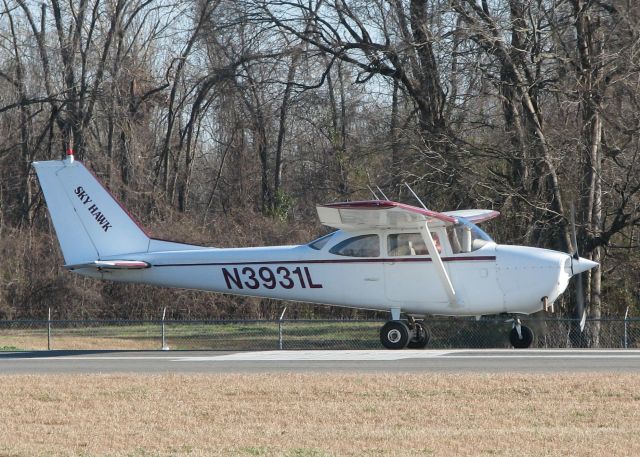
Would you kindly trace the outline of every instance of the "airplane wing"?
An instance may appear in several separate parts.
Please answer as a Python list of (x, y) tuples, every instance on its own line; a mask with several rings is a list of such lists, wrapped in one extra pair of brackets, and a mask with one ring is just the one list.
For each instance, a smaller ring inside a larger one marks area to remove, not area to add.
[(395, 229), (400, 228), (413, 228), (421, 231), (434, 265), (449, 299), (450, 306), (455, 307), (459, 306), (458, 299), (450, 278), (435, 245), (428, 227), (438, 224), (453, 224), (458, 221), (454, 216), (408, 205), (385, 200), (346, 202), (329, 204), (317, 207), (319, 218), (323, 224), (336, 228), (351, 231), (362, 229), (385, 228)]
[(433, 224), (438, 221), (447, 224), (452, 224), (457, 222), (456, 216), (424, 209), (400, 203), (384, 200), (373, 200), (369, 201), (361, 201), (334, 203), (318, 206), (317, 210), (321, 223), (328, 226), (349, 231), (371, 228), (416, 228), (427, 223)]
[(469, 209), (463, 210), (449, 211), (442, 213), (455, 218), (462, 217), (471, 222), (476, 224), (495, 218), (501, 214), (497, 211), (482, 209)]

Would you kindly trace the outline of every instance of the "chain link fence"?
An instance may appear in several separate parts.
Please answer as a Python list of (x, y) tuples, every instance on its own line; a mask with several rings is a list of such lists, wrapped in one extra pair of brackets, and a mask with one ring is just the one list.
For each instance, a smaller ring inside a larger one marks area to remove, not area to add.
[[(0, 351), (59, 350), (210, 350), (343, 349), (382, 349), (378, 332), (385, 321), (371, 320), (241, 320), (210, 321), (200, 320), (180, 321), (80, 320), (16, 320), (0, 322)], [(579, 333), (577, 321), (566, 319), (527, 319), (524, 323), (535, 332), (533, 347), (546, 348), (589, 347), (596, 348), (640, 348), (640, 319), (615, 319), (587, 320), (584, 332)], [(435, 318), (426, 320), (431, 336), (428, 349), (474, 348), (510, 348), (508, 335), (513, 325), (504, 319), (469, 319)]]

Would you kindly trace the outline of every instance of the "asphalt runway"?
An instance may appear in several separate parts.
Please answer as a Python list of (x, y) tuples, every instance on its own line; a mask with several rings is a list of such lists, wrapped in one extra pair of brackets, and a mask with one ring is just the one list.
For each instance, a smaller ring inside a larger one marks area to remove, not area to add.
[(137, 374), (200, 373), (210, 374), (231, 373), (534, 373), (611, 372), (640, 373), (640, 350), (410, 350), (392, 351), (386, 350), (342, 351), (321, 350), (315, 351), (206, 352), (200, 351), (63, 351), (7, 352), (0, 353), (0, 375), (19, 374), (66, 374), (133, 373)]

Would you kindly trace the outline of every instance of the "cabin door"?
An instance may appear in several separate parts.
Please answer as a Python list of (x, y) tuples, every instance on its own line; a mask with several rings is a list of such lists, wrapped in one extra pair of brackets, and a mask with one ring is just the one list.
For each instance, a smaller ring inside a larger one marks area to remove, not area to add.
[[(385, 294), (387, 299), (398, 303), (401, 308), (410, 308), (424, 310), (426, 313), (431, 306), (448, 303), (447, 296), (442, 286), (430, 256), (419, 232), (401, 232), (389, 234), (386, 240), (386, 252), (384, 265), (385, 281)], [(439, 239), (438, 234), (432, 233), (434, 240)]]

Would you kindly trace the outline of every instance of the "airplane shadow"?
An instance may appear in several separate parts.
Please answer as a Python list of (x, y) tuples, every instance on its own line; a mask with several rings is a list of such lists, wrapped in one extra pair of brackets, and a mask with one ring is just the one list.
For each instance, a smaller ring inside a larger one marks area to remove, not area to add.
[(167, 351), (148, 349), (150, 350), (123, 349), (109, 349), (105, 350), (47, 350), (25, 351), (0, 351), (0, 360), (21, 359), (31, 358), (34, 359), (40, 359), (66, 357), (96, 355), (132, 353), (131, 354), (147, 354), (165, 355), (169, 357), (177, 355), (178, 353), (200, 354), (220, 353), (241, 352), (239, 351), (233, 351), (216, 349), (198, 350), (175, 350)]
[[(129, 352), (125, 350), (41, 350), (37, 351), (28, 351), (0, 352), (0, 360), (7, 359), (41, 358), (64, 357), (69, 356), (88, 355), (103, 354)], [(130, 351), (133, 352), (144, 352), (142, 351)]]

